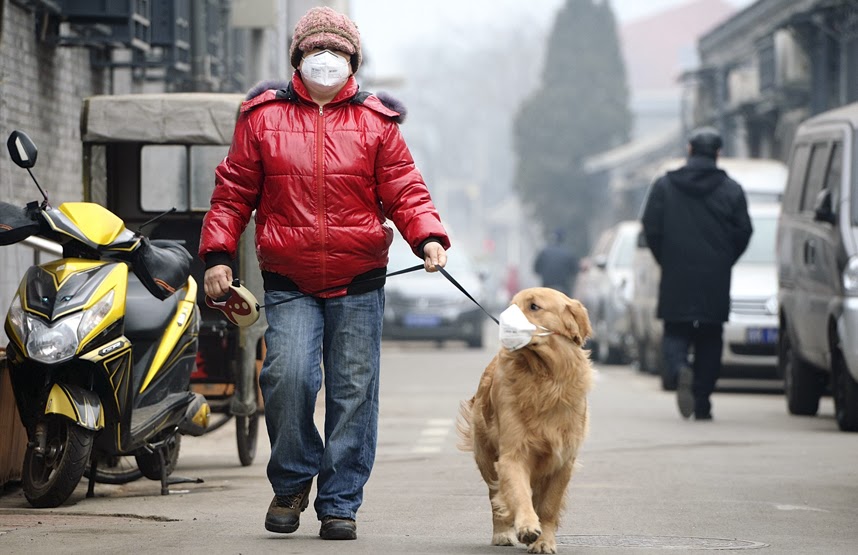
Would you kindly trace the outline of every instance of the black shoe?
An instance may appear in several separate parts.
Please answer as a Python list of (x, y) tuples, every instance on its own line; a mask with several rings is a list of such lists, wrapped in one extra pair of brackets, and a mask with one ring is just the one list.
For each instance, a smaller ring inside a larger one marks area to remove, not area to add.
[(683, 365), (679, 371), (677, 387), (677, 403), (679, 411), (683, 418), (688, 418), (694, 413), (695, 405), (695, 400), (693, 390), (693, 371), (688, 367)]
[(713, 418), (710, 412), (703, 413), (699, 413), (695, 412), (694, 419), (700, 421), (709, 421), (713, 420)]
[(356, 528), (356, 524), (354, 520), (334, 517), (323, 517), (319, 534), (322, 539), (327, 540), (355, 540), (357, 537)]
[(265, 520), (265, 527), (267, 531), (278, 533), (291, 533), (296, 531), (299, 527), (300, 515), (308, 505), (309, 501), (309, 494), (312, 483), (311, 481), (302, 492), (286, 496), (275, 496), (270, 505)]

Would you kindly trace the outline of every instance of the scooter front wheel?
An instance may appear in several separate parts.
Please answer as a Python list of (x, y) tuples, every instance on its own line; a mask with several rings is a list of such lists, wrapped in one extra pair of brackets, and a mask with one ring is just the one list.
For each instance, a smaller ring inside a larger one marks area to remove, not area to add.
[(77, 486), (87, 466), (92, 448), (94, 432), (81, 427), (69, 419), (62, 416), (48, 416), (41, 422), (45, 427), (46, 444), (44, 453), (36, 453), (35, 446), (28, 446), (25, 453), (22, 475), (22, 484), (25, 497), (34, 508), (54, 508), (65, 502)]

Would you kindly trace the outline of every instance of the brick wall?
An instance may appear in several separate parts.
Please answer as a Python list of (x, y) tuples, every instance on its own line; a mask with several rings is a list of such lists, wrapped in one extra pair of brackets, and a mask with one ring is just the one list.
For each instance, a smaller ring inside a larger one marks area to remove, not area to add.
[[(23, 205), (29, 200), (41, 199), (26, 171), (12, 164), (5, 146), (6, 139), (12, 130), (18, 129), (26, 132), (39, 148), (38, 162), (33, 171), (55, 207), (64, 201), (81, 201), (81, 152), (79, 114), (82, 99), (87, 96), (109, 92), (110, 76), (108, 71), (90, 67), (90, 50), (82, 47), (57, 47), (39, 39), (36, 18), (33, 13), (7, 0), (0, 0), (2, 4), (0, 27), (0, 140), (0, 200)], [(32, 251), (22, 246), (0, 248), (0, 313), (4, 317), (22, 275), (33, 259)], [(7, 340), (4, 333), (0, 330), (0, 342), (4, 347)]]

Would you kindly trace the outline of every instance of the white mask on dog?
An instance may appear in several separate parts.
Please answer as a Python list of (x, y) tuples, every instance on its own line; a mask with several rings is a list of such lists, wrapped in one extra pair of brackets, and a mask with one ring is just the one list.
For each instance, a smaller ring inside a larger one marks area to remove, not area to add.
[[(511, 305), (499, 315), (499, 338), (502, 345), (506, 348), (511, 351), (517, 350), (529, 344), (533, 336), (545, 336), (553, 333), (545, 328), (531, 323), (517, 305)], [(542, 333), (537, 333), (538, 329), (547, 330)]]

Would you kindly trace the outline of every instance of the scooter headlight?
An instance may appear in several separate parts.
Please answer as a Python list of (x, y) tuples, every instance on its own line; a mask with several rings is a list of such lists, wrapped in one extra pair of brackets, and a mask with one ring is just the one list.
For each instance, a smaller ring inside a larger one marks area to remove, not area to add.
[(19, 339), (24, 343), (26, 343), (28, 332), (26, 315), (22, 307), (20, 296), (16, 294), (9, 309), (8, 316), (8, 321), (12, 329)]
[(95, 304), (84, 312), (77, 330), (77, 338), (81, 341), (100, 324), (109, 313), (112, 308), (114, 299), (114, 291), (111, 290)]
[(78, 313), (56, 321), (51, 325), (31, 315), (26, 315), (30, 332), (26, 343), (26, 347), (29, 357), (36, 361), (48, 364), (53, 364), (65, 361), (73, 357), (79, 344), (77, 332), (83, 314)]

